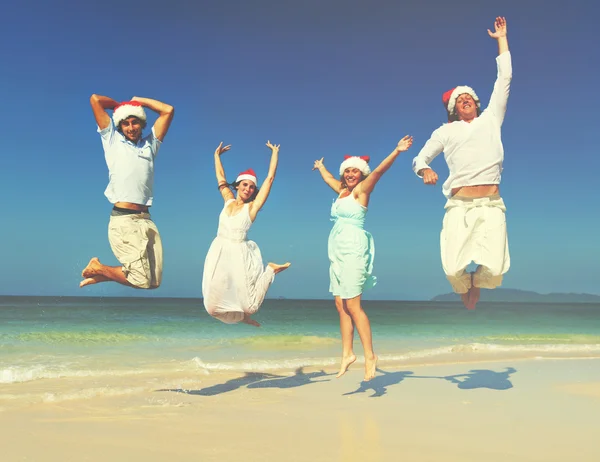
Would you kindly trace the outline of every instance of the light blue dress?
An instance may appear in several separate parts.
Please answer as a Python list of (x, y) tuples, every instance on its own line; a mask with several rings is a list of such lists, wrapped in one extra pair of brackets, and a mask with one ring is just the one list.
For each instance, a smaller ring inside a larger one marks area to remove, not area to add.
[(366, 215), (368, 209), (357, 202), (352, 193), (343, 198), (337, 198), (332, 205), (331, 218), (335, 223), (330, 233), (328, 243), (328, 252), (330, 263), (330, 286), (329, 290), (334, 296), (338, 296), (345, 300), (361, 295), (364, 289), (374, 287), (377, 278), (372, 275), (374, 255), (375, 250), (372, 235), (363, 228)]

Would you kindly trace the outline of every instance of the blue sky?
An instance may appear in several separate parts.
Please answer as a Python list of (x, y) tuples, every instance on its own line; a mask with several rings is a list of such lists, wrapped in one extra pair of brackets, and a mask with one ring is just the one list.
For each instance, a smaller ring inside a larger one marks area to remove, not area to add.
[[(440, 94), (459, 83), (473, 86), (486, 106), (495, 79), (497, 46), (485, 31), (499, 14), (507, 17), (514, 76), (503, 132), (505, 159), (501, 191), (506, 203), (512, 266), (503, 286), (542, 292), (584, 292), (600, 294), (600, 259), (597, 173), (600, 169), (597, 134), (599, 56), (596, 17), (591, 1), (571, 1), (558, 8), (541, 1), (413, 1), (267, 1), (67, 2), (14, 2), (6, 8), (0, 36), (5, 50), (0, 81), (3, 91), (1, 192), (3, 199), (1, 294), (200, 297), (203, 261), (215, 233), (222, 201), (216, 187), (212, 153), (221, 140), (233, 147), (223, 158), (228, 179), (251, 166), (264, 179), (270, 158), (266, 140), (281, 144), (279, 171), (272, 192), (249, 236), (259, 244), (265, 261), (292, 261), (292, 267), (276, 278), (269, 297), (328, 298), (327, 238), (330, 228), (329, 213), (334, 194), (311, 169), (315, 159), (324, 157), (329, 171), (336, 172), (344, 154), (370, 154), (373, 166), (383, 159), (406, 133), (414, 135), (415, 143), (384, 176), (372, 196), (366, 227), (375, 237), (377, 286), (364, 294), (371, 299), (424, 299), (450, 291), (439, 262), (439, 238), (444, 202), (440, 186), (426, 187), (412, 174), (411, 161), (434, 129), (445, 121)], [(110, 205), (103, 194), (108, 174), (89, 103), (92, 92), (123, 100), (136, 96), (155, 98), (176, 106), (176, 115), (156, 162), (153, 216), (163, 239), (165, 258), (163, 285), (157, 291), (136, 291), (109, 283), (78, 289), (81, 270), (93, 255), (107, 264), (117, 264), (106, 239)], [(432, 165), (443, 179), (448, 172), (441, 156)]]

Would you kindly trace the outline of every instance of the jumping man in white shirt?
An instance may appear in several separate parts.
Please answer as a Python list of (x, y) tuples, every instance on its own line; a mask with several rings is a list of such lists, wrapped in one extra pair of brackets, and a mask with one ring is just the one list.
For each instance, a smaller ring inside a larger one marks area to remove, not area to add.
[[(499, 189), (504, 153), (501, 138), (501, 128), (505, 114), (512, 74), (511, 58), (507, 38), (507, 25), (504, 16), (495, 19), (495, 32), (488, 30), (489, 36), (497, 40), (499, 53), (497, 59), (498, 74), (488, 107), (482, 112), (479, 99), (471, 87), (459, 86), (446, 92), (442, 98), (448, 114), (448, 122), (433, 132), (430, 138), (413, 161), (413, 169), (426, 185), (435, 185), (439, 176), (428, 166), (442, 151), (449, 168), (449, 176), (443, 186), (443, 193), (448, 199), (440, 238), (442, 266), (454, 292), (459, 293), (467, 309), (475, 309), (480, 296), (480, 288), (492, 289), (501, 285), (503, 275), (508, 271), (510, 264), (506, 227), (505, 208)], [(479, 265), (474, 273), (466, 273), (466, 267), (472, 262)]]
[[(109, 183), (105, 191), (106, 198), (114, 205), (109, 222), (108, 236), (111, 247), (121, 266), (106, 266), (94, 256), (83, 271), (80, 287), (101, 282), (112, 281), (135, 288), (154, 289), (160, 285), (162, 277), (162, 245), (158, 229), (150, 217), (149, 209), (153, 201), (154, 160), (171, 123), (174, 113), (173, 106), (151, 99), (135, 97), (130, 101), (120, 103), (108, 97), (93, 94), (90, 101), (101, 138), (109, 173)], [(149, 135), (142, 137), (142, 132), (146, 125), (145, 107), (160, 114)], [(113, 110), (112, 120), (106, 110)]]

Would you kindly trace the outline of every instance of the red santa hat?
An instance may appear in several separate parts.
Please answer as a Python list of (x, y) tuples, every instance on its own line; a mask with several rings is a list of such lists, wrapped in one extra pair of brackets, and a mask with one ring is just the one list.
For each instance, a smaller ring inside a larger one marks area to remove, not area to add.
[(481, 104), (479, 98), (471, 87), (467, 86), (458, 86), (454, 88), (447, 91), (443, 94), (442, 99), (443, 103), (446, 108), (449, 115), (452, 115), (454, 112), (456, 101), (460, 95), (465, 94), (469, 94), (474, 100), (479, 110), (481, 108)]
[(356, 168), (360, 170), (364, 176), (370, 175), (371, 171), (368, 163), (371, 157), (367, 156), (353, 156), (345, 155), (344, 158), (345, 159), (340, 166), (340, 177), (344, 172), (348, 168)]
[(253, 169), (249, 169), (245, 171), (240, 173), (237, 178), (235, 182), (237, 183), (242, 181), (244, 180), (248, 180), (252, 181), (256, 186), (257, 182), (257, 179), (256, 174)]
[(113, 114), (113, 120), (115, 127), (119, 127), (121, 122), (129, 117), (135, 117), (145, 122), (146, 120), (146, 114), (143, 107), (141, 103), (136, 101), (125, 101), (127, 102), (122, 102), (115, 106)]

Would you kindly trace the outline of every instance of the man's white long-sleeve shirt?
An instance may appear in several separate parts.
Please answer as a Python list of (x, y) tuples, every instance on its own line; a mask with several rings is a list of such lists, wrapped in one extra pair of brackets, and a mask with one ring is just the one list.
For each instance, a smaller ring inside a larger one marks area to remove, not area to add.
[(504, 119), (512, 76), (511, 52), (507, 51), (496, 57), (498, 72), (497, 77), (489, 104), (479, 117), (470, 122), (458, 121), (445, 124), (434, 131), (429, 139), (413, 161), (413, 169), (417, 174), (422, 169), (426, 169), (436, 156), (443, 152), (449, 169), (449, 176), (442, 186), (443, 194), (450, 198), (452, 189), (465, 186), (500, 184), (504, 153), (501, 137), (501, 127)]

